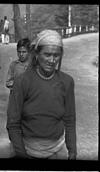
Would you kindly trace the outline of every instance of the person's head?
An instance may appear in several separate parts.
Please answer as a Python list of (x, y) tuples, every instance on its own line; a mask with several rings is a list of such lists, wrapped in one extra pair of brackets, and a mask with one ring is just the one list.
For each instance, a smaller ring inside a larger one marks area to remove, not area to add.
[(2, 24), (3, 20), (2, 18), (0, 22), (1, 22)]
[(4, 20), (7, 20), (7, 16), (4, 16)]
[(37, 35), (36, 43), (35, 41), (35, 47), (36, 59), (38, 62), (38, 64), (44, 71), (52, 73), (56, 68), (57, 66), (59, 71), (60, 69), (61, 61), (63, 53), (63, 46), (62, 39), (60, 35), (57, 31), (53, 30), (45, 30), (41, 32)]
[(19, 40), (17, 44), (17, 53), (18, 57), (21, 62), (26, 62), (28, 60), (30, 51), (30, 40), (28, 38), (24, 38), (20, 40)]

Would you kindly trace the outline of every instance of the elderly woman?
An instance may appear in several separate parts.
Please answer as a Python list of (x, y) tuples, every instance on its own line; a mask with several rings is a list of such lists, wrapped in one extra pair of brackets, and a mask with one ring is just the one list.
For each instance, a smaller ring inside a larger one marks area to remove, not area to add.
[[(61, 62), (63, 54), (63, 46), (62, 39), (58, 32), (51, 30), (44, 30), (38, 34), (35, 44), (35, 58), (32, 65), (25, 71), (25, 73), (15, 78), (13, 88), (10, 95), (8, 108), (7, 115), (7, 128), (9, 136), (14, 148), (17, 157), (40, 159), (76, 159), (76, 155), (77, 151), (76, 146), (76, 119), (75, 106), (74, 85), (74, 81), (72, 77), (65, 73), (60, 70)], [(65, 148), (66, 156), (62, 156)], [(68, 149), (68, 157), (67, 155), (67, 151)]]

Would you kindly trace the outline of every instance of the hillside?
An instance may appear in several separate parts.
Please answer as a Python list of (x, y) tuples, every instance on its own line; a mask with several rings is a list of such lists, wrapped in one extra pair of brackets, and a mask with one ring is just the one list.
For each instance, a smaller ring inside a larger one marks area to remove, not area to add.
[[(68, 10), (69, 4), (62, 5), (60, 4), (30, 4), (31, 17), (32, 21), (30, 24), (31, 32), (35, 29), (37, 30), (38, 27), (41, 28), (53, 27), (58, 26), (68, 26)], [(89, 25), (95, 25), (98, 27), (99, 16), (99, 12), (97, 10), (97, 6), (99, 10), (99, 7), (96, 5), (87, 5), (83, 4), (85, 5), (71, 5), (71, 25), (84, 25), (82, 26)], [(7, 16), (9, 21), (10, 21), (10, 33), (14, 33), (14, 24), (12, 20), (13, 16), (13, 12), (12, 5), (14, 4), (0, 4), (0, 19), (3, 19), (5, 15)], [(18, 4), (20, 8), (20, 11), (21, 17), (25, 17), (24, 16), (26, 12), (26, 4)]]

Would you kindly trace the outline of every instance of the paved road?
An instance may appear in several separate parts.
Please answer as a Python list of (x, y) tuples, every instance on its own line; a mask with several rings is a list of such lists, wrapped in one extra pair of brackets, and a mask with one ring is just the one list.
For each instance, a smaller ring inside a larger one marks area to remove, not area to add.
[[(77, 159), (97, 160), (98, 154), (98, 106), (97, 108), (98, 102), (98, 68), (94, 67), (92, 63), (94, 59), (98, 56), (98, 33), (93, 33), (91, 34), (87, 34), (69, 38), (68, 39), (64, 39), (64, 56), (62, 64), (62, 70), (72, 75), (75, 81), (75, 89), (76, 103), (77, 125), (77, 142), (78, 154)], [(6, 113), (9, 90), (4, 87), (6, 73), (8, 68), (8, 66), (12, 58), (16, 58), (17, 57), (12, 54), (16, 54), (16, 50), (15, 48), (16, 44), (12, 44), (8, 45), (0, 46), (0, 61), (2, 65), (2, 69), (0, 71), (0, 77), (1, 81), (0, 88), (0, 139), (0, 155), (4, 157), (9, 157), (11, 149), (8, 149), (9, 145), (9, 142), (7, 132), (5, 127), (6, 125)]]
[(62, 69), (66, 72), (70, 74), (74, 77), (75, 83), (76, 104), (77, 120), (77, 138), (78, 154), (78, 158), (81, 159), (97, 159), (98, 151), (98, 100), (98, 68), (94, 67), (92, 63), (94, 60), (98, 55), (98, 34), (93, 33), (95, 34), (89, 34), (77, 36), (77, 37), (64, 40), (65, 50), (65, 57), (63, 61)]

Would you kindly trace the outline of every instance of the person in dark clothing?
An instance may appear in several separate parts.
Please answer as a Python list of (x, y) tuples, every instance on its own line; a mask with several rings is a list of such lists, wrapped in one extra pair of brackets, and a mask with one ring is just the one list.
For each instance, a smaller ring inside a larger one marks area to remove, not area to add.
[(1, 38), (1, 42), (4, 43), (4, 21), (5, 20), (1, 19), (0, 24), (0, 32)]
[(4, 22), (2, 18), (0, 21), (0, 35), (2, 33), (4, 25)]
[[(69, 75), (65, 73), (60, 70), (63, 53), (63, 44), (62, 39), (58, 32), (51, 30), (44, 30), (38, 34), (35, 43), (35, 56), (32, 65), (22, 74), (14, 79), (14, 83), (9, 99), (7, 114), (7, 126), (8, 134), (15, 151), (16, 157), (38, 159), (66, 159), (75, 160), (77, 155), (76, 136), (76, 116), (75, 105), (74, 82), (73, 78)], [(61, 155), (64, 150), (66, 152), (66, 156)]]

